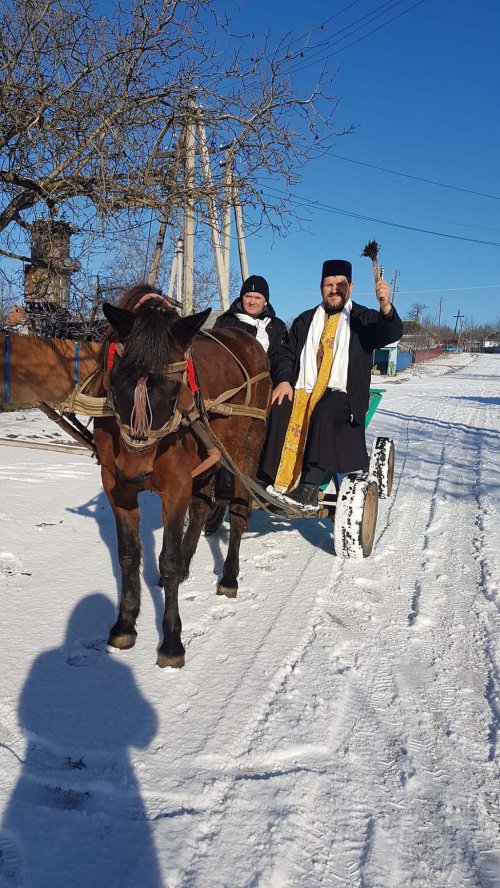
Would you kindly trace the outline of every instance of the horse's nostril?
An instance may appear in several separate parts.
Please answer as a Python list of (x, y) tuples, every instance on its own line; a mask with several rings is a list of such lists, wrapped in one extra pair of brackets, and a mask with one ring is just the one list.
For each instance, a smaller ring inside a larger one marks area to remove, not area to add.
[(154, 473), (151, 471), (145, 471), (141, 472), (134, 476), (130, 476), (126, 475), (124, 471), (117, 466), (116, 469), (116, 474), (119, 479), (127, 483), (132, 484), (140, 484), (145, 482)]

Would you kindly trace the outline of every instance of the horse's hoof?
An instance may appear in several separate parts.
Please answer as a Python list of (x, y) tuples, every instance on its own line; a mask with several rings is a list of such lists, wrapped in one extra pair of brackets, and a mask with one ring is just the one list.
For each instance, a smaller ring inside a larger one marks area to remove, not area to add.
[(219, 584), (217, 588), (217, 595), (224, 596), (231, 598), (237, 598), (237, 587), (230, 587), (220, 584)]
[(110, 646), (118, 649), (125, 650), (132, 648), (135, 644), (136, 640), (136, 635), (130, 634), (125, 634), (123, 635), (110, 635), (107, 644)]
[(179, 669), (185, 666), (185, 656), (184, 654), (173, 656), (169, 656), (162, 653), (158, 651), (157, 660), (157, 666), (161, 668), (169, 667)]

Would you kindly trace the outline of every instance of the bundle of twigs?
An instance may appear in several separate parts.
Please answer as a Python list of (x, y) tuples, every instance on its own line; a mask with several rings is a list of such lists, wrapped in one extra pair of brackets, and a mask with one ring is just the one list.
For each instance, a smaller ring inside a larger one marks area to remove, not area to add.
[(380, 248), (380, 245), (374, 240), (367, 243), (363, 250), (361, 256), (370, 258), (372, 262), (372, 265), (375, 281), (376, 282), (382, 279), (382, 270), (379, 265), (378, 256)]

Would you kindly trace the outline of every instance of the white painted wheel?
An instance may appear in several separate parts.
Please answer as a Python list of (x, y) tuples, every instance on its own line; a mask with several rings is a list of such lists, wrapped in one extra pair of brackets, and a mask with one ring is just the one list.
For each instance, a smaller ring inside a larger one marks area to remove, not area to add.
[(359, 559), (369, 556), (372, 551), (378, 511), (378, 489), (376, 480), (366, 472), (355, 475), (347, 475), (343, 480), (339, 491), (334, 521), (334, 536), (335, 552), (337, 556), (352, 559)]
[(391, 495), (394, 477), (395, 453), (394, 440), (384, 437), (378, 437), (373, 441), (369, 470), (369, 474), (375, 478), (378, 486), (379, 498), (383, 499), (387, 498)]

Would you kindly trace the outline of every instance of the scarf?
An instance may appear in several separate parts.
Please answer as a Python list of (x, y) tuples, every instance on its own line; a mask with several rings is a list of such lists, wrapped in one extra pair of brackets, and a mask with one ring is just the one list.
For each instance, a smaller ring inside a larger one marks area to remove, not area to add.
[(272, 321), (271, 317), (266, 317), (262, 319), (252, 317), (245, 313), (236, 313), (235, 317), (244, 323), (256, 328), (256, 337), (266, 352), (268, 351), (269, 345), (269, 337), (266, 330), (267, 326)]
[(301, 354), (299, 375), (295, 387), (293, 406), (287, 430), (281, 458), (274, 486), (276, 490), (283, 493), (294, 489), (300, 479), (309, 425), (312, 412), (327, 388), (346, 390), (350, 328), (350, 319), (351, 299), (340, 313), (327, 315), (321, 304), (315, 313)]
[[(327, 316), (323, 305), (319, 305), (314, 314), (301, 355), (299, 373), (294, 389), (304, 389), (309, 393), (313, 391), (318, 373), (317, 353)], [(333, 345), (334, 358), (327, 386), (328, 388), (346, 392), (348, 363), (350, 335), (350, 314), (353, 300), (349, 300), (341, 311)]]

